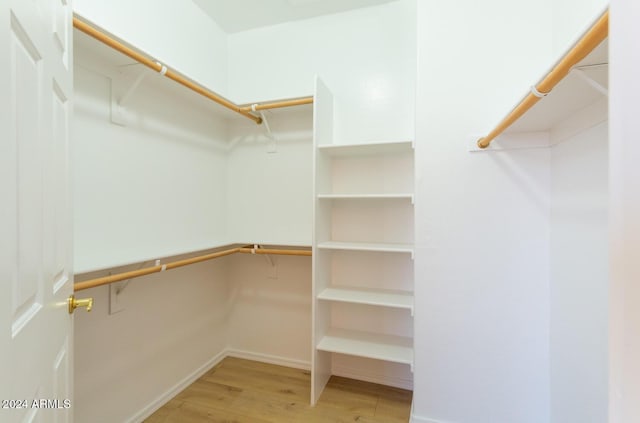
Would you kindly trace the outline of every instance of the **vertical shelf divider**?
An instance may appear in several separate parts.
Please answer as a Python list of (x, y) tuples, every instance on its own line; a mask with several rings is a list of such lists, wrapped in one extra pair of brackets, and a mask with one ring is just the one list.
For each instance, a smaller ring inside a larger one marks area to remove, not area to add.
[(318, 146), (333, 144), (334, 135), (333, 124), (333, 95), (320, 78), (316, 76), (315, 85), (313, 123), (313, 173), (314, 182), (313, 199), (314, 205), (313, 209), (312, 264), (312, 347), (311, 398), (311, 404), (315, 405), (331, 375), (331, 353), (318, 350), (317, 346), (323, 337), (327, 334), (330, 327), (330, 305), (317, 299), (318, 295), (327, 287), (330, 279), (331, 263), (331, 251), (318, 249), (318, 244), (329, 240), (331, 235), (330, 204), (318, 201), (317, 194), (323, 192), (329, 192), (331, 187), (330, 172), (330, 163), (327, 157), (319, 153)]

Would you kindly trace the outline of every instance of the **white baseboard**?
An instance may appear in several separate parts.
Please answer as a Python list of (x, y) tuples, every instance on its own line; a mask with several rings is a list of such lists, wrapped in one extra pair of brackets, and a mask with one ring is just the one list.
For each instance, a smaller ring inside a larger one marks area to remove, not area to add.
[(410, 423), (446, 423), (444, 422), (438, 421), (422, 417), (416, 416), (412, 414), (410, 421)]
[(220, 362), (227, 356), (227, 350), (222, 351), (190, 374), (154, 400), (136, 414), (126, 421), (126, 423), (136, 423), (141, 422), (152, 414), (168, 402), (174, 397), (202, 376)]
[(333, 365), (331, 373), (336, 376), (359, 380), (409, 390), (413, 390), (413, 380), (402, 378), (397, 378), (362, 372), (346, 366), (337, 366)]
[(304, 370), (311, 370), (311, 363), (307, 361), (292, 359), (284, 357), (258, 353), (235, 349), (228, 349), (226, 352), (226, 356), (234, 357), (266, 363)]

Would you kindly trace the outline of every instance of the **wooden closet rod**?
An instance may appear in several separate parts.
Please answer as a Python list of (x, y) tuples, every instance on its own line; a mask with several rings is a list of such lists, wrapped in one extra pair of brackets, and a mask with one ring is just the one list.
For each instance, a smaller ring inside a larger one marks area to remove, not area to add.
[(279, 101), (253, 105), (249, 106), (242, 106), (241, 109), (245, 111), (250, 112), (249, 111), (270, 109), (287, 107), (304, 105), (309, 104), (313, 104), (314, 100), (313, 96), (296, 99)]
[(239, 252), (244, 253), (283, 255), (306, 256), (312, 256), (311, 250), (267, 249), (262, 248), (258, 249), (248, 247), (243, 247), (241, 248), (233, 248), (208, 254), (164, 264), (102, 277), (80, 282), (74, 284), (74, 292), (138, 277), (173, 269), (184, 266), (210, 260)]
[(258, 254), (281, 255), (306, 256), (311, 256), (313, 253), (309, 250), (301, 250), (279, 249), (262, 249), (264, 248), (257, 249), (249, 247), (242, 247), (244, 248), (239, 248), (237, 252), (241, 253), (250, 254)]
[(524, 114), (543, 97), (549, 93), (570, 71), (576, 64), (582, 60), (602, 42), (608, 35), (609, 10), (607, 10), (575, 45), (543, 79), (512, 111), (500, 122), (498, 126), (485, 137), (478, 140), (477, 145), (481, 148), (487, 148), (493, 140)]
[(262, 124), (262, 118), (253, 114), (237, 105), (200, 85), (191, 81), (174, 71), (136, 51), (123, 44), (74, 16), (73, 19), (73, 26), (79, 30), (112, 48), (122, 53), (144, 65), (201, 95), (219, 104), (252, 120), (258, 124)]
[(240, 249), (238, 247), (230, 249), (191, 258), (177, 261), (161, 265), (121, 273), (98, 278), (76, 283), (74, 285), (74, 291), (78, 291), (129, 279), (176, 268), (209, 260), (235, 253)]

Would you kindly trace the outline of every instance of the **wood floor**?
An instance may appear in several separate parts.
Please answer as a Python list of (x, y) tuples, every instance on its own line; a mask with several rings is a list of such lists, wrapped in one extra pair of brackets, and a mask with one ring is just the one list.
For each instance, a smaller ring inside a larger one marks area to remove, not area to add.
[(245, 423), (289, 422), (304, 423), (354, 422), (363, 423), (397, 423), (409, 421), (412, 392), (405, 390), (332, 376), (316, 406), (309, 406), (310, 390), (310, 375), (307, 371), (234, 358), (228, 357), (148, 418), (146, 423), (190, 423), (194, 422)]

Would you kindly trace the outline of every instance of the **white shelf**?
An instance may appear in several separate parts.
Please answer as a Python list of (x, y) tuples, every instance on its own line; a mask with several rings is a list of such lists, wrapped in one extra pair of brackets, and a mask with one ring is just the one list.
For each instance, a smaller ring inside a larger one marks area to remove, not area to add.
[[(591, 86), (573, 70), (545, 97), (543, 98), (524, 115), (506, 130), (505, 134), (528, 132), (547, 132), (558, 124), (588, 106), (603, 98), (603, 94)], [(606, 39), (575, 67), (583, 71), (586, 76), (605, 88), (608, 88), (608, 39)]]
[(195, 254), (205, 254), (207, 251), (230, 246), (235, 243), (226, 239), (225, 241), (213, 241), (209, 243), (199, 244), (173, 249), (163, 249), (159, 248), (149, 254), (136, 254), (132, 251), (124, 249), (115, 250), (112, 256), (106, 257), (103, 255), (90, 256), (84, 257), (80, 260), (76, 258), (73, 271), (75, 275), (107, 270), (122, 267), (149, 262), (159, 259), (165, 260), (172, 257)]
[(413, 312), (414, 298), (413, 294), (405, 291), (380, 290), (361, 288), (347, 288), (331, 287), (324, 290), (318, 295), (318, 299), (322, 300), (340, 302), (381, 306), (395, 308), (406, 309)]
[(350, 355), (393, 362), (413, 365), (413, 356), (412, 339), (407, 337), (375, 334), (364, 332), (339, 329), (331, 329), (326, 336), (321, 339), (317, 346), (317, 350)]
[(413, 143), (410, 141), (402, 141), (400, 142), (385, 142), (375, 143), (353, 144), (331, 144), (318, 146), (318, 150), (334, 157), (349, 157), (375, 155), (382, 155), (413, 152)]
[[(225, 240), (193, 247), (171, 250), (162, 250), (156, 251), (156, 254), (136, 257), (126, 250), (122, 255), (122, 258), (111, 259), (111, 261), (105, 261), (97, 262), (98, 256), (95, 263), (87, 263), (83, 262), (75, 265), (74, 274), (79, 275), (123, 267), (142, 264), (160, 259), (165, 262), (168, 258), (191, 255), (203, 255), (218, 249), (225, 248), (230, 248), (236, 246), (242, 246), (258, 244), (264, 247), (280, 249), (293, 249), (308, 250), (313, 247), (308, 243), (302, 242), (289, 242), (285, 243), (281, 242), (260, 241), (240, 242), (229, 240)], [(123, 258), (128, 256), (128, 259)]]
[(296, 249), (307, 250), (313, 247), (307, 242), (286, 242), (270, 240), (266, 240), (259, 240), (236, 242), (232, 243), (241, 246), (253, 245), (257, 244), (265, 248), (271, 248)]
[(341, 250), (360, 251), (385, 252), (400, 253), (408, 253), (413, 255), (414, 251), (413, 245), (409, 244), (383, 243), (369, 243), (347, 242), (328, 241), (317, 244), (317, 247), (321, 249)]
[(349, 199), (364, 200), (371, 199), (373, 200), (380, 199), (384, 200), (389, 199), (405, 199), (413, 202), (414, 195), (410, 193), (397, 193), (393, 194), (319, 194), (316, 198), (323, 200), (334, 200)]
[[(124, 54), (96, 40), (78, 29), (74, 29), (73, 33), (74, 49), (74, 61), (91, 70), (101, 74), (106, 72), (119, 75), (124, 72), (120, 68), (131, 65), (132, 59)], [(214, 112), (215, 114), (224, 118), (238, 118), (238, 114), (216, 102), (206, 99), (181, 85), (164, 78), (147, 78), (144, 84), (155, 84), (155, 86), (169, 91), (171, 95), (183, 99), (191, 99), (190, 108), (201, 108), (208, 113)], [(286, 98), (282, 97), (254, 99), (228, 99), (240, 107), (250, 106), (257, 103), (262, 104), (279, 101), (294, 100), (313, 96), (313, 93), (300, 93), (300, 96)], [(313, 104), (307, 104), (294, 107), (286, 107), (269, 109), (269, 114), (284, 115), (304, 113), (311, 114), (313, 109)], [(154, 57), (137, 47), (133, 47), (145, 56)], [(197, 85), (201, 85), (198, 81), (194, 81)]]

